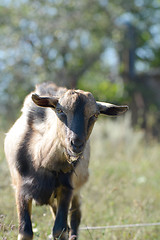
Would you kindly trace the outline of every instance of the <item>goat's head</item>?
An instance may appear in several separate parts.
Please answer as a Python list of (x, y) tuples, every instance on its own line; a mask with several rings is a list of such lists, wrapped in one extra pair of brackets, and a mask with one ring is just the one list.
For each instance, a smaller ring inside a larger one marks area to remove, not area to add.
[(113, 116), (118, 115), (125, 112), (129, 108), (126, 106), (117, 106), (112, 104), (101, 102), (96, 102), (93, 96), (90, 92), (85, 92), (81, 90), (68, 90), (63, 96), (59, 98), (55, 97), (42, 97), (35, 94), (32, 95), (32, 99), (38, 106), (43, 107), (48, 107), (53, 108), (59, 120), (58, 122), (59, 126), (60, 137), (66, 152), (72, 161), (77, 160), (82, 153), (85, 147), (86, 142), (90, 135), (95, 122), (100, 114), (110, 115)]

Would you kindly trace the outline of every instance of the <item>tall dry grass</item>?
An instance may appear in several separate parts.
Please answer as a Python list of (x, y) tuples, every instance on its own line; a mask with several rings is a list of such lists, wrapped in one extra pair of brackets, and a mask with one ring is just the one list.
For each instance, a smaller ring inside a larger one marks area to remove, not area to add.
[[(131, 127), (130, 115), (126, 113), (125, 117), (115, 119), (109, 118), (103, 118), (99, 119), (95, 126), (91, 139), (91, 147), (90, 178), (87, 184), (83, 189), (82, 194), (82, 211), (83, 215), (82, 219), (81, 226), (97, 226), (155, 222), (159, 222), (160, 200), (160, 147), (159, 143), (154, 140), (147, 141), (143, 131), (136, 131)], [(0, 238), (9, 240), (16, 239), (17, 231), (17, 224), (16, 209), (13, 192), (10, 183), (10, 178), (6, 162), (5, 161), (3, 151), (1, 146), (0, 152), (1, 156), (0, 161)], [(92, 239), (97, 240), (150, 240), (156, 240), (160, 239), (160, 227), (142, 227), (140, 228), (109, 230), (80, 231), (80, 240)], [(35, 233), (35, 239), (44, 240), (50, 239), (50, 234), (53, 223), (48, 207), (33, 207), (33, 229)], [(1, 142), (3, 141), (3, 136)]]

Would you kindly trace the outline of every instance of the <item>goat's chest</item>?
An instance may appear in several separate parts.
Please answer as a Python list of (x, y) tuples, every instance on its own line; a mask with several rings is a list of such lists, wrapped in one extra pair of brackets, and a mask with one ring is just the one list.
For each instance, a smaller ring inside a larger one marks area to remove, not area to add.
[(61, 172), (63, 171), (58, 172), (52, 171), (54, 172), (51, 172), (42, 168), (37, 171), (32, 173), (30, 173), (30, 175), (23, 178), (22, 189), (22, 194), (24, 194), (27, 198), (31, 198), (35, 200), (38, 204), (42, 205), (44, 204), (48, 204), (50, 199), (52, 195), (56, 195), (57, 189), (62, 186), (63, 186), (67, 188), (72, 189), (71, 182), (71, 178), (72, 172), (66, 173)]

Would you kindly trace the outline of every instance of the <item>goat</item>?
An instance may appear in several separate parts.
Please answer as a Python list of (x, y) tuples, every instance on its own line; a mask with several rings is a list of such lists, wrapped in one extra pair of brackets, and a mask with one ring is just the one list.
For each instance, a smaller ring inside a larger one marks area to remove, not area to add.
[[(52, 83), (44, 83), (37, 85), (35, 91), (26, 97), (22, 110), (22, 114), (12, 127), (6, 136), (5, 143), (5, 152), (9, 167), (13, 184), (15, 188), (15, 193), (18, 217), (19, 227), (18, 240), (29, 240), (33, 239), (33, 235), (31, 217), (32, 200), (35, 200), (39, 205), (49, 204), (55, 221), (53, 229), (53, 239), (59, 239), (63, 240), (72, 239), (78, 239), (78, 228), (81, 220), (80, 199), (80, 188), (87, 182), (89, 174), (88, 170), (90, 150), (89, 143), (89, 137), (92, 131), (93, 126), (100, 114), (110, 115), (115, 116), (125, 112), (129, 108), (126, 106), (117, 106), (109, 103), (97, 102), (91, 93), (80, 90), (74, 90), (58, 87)], [(69, 224), (68, 217), (69, 208), (71, 209), (70, 218)]]

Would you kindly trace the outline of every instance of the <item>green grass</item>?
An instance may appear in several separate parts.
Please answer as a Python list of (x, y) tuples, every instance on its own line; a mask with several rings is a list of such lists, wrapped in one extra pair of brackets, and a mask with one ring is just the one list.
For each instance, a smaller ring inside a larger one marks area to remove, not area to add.
[[(127, 114), (124, 119), (120, 118), (116, 120), (111, 119), (107, 120), (101, 119), (97, 122), (92, 135), (92, 150), (90, 166), (90, 178), (87, 184), (82, 190), (82, 219), (81, 226), (96, 226), (115, 225), (141, 223), (160, 222), (160, 144), (154, 140), (146, 141), (144, 132), (140, 131), (134, 131), (130, 125), (130, 118)], [(16, 207), (14, 199), (14, 194), (11, 187), (9, 173), (2, 149), (0, 149), (1, 158), (0, 161), (0, 239), (7, 240), (16, 239), (17, 233), (17, 224)], [(80, 240), (156, 240), (160, 239), (160, 226), (152, 227), (144, 227), (123, 229), (91, 230), (80, 231)], [(50, 235), (53, 223), (49, 209), (45, 206), (41, 207), (37, 207), (33, 206), (33, 227), (36, 240), (48, 240)], [(0, 140), (3, 141), (3, 135)]]

